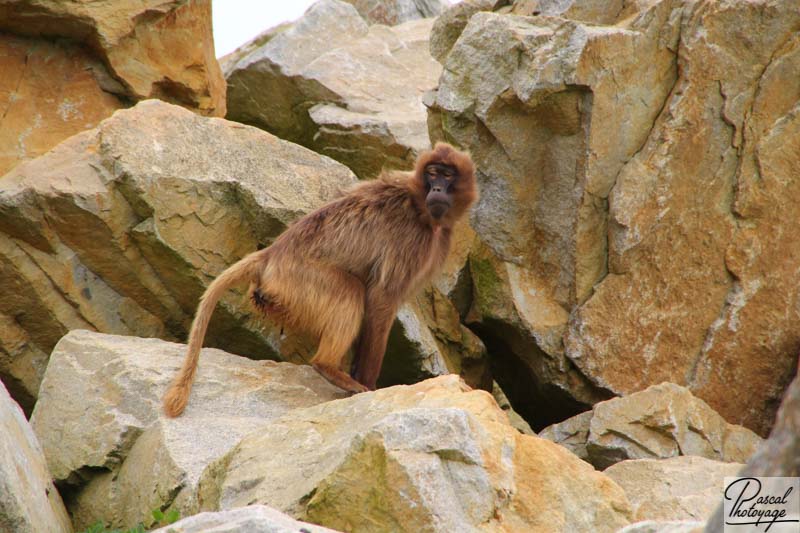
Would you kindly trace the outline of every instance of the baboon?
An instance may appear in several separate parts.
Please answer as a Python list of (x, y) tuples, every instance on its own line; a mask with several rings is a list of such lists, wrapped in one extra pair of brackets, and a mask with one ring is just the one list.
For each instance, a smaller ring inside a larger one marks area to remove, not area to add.
[[(315, 336), (320, 342), (311, 364), (325, 379), (344, 390), (355, 393), (375, 389), (385, 352), (389, 331), (401, 303), (433, 277), (443, 264), (448, 252), (454, 223), (467, 212), (478, 196), (473, 165), (469, 155), (443, 143), (437, 143), (433, 149), (420, 155), (412, 172), (385, 173), (378, 179), (358, 184), (348, 193), (291, 224), (269, 247), (250, 254), (227, 269), (209, 285), (202, 297), (188, 339), (187, 355), (181, 370), (164, 396), (164, 412), (171, 417), (179, 416), (186, 406), (194, 377), (202, 344), (213, 309), (224, 291), (235, 285), (249, 283), (249, 295), (254, 305), (273, 322)], [(355, 353), (351, 374), (343, 372), (342, 361), (355, 341)]]

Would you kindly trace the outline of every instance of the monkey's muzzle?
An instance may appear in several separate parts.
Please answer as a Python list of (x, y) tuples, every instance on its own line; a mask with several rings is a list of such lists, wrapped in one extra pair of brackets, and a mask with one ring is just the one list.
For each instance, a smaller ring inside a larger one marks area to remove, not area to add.
[(430, 193), (426, 200), (426, 204), (431, 215), (436, 219), (441, 218), (448, 211), (452, 204), (446, 194), (440, 193)]

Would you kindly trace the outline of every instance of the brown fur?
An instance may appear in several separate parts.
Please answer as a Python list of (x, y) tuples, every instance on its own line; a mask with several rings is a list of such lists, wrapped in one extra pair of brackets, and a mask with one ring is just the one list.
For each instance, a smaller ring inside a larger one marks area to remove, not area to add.
[[(385, 351), (389, 330), (400, 304), (413, 292), (429, 281), (442, 265), (448, 253), (453, 225), (477, 198), (473, 165), (468, 155), (439, 142), (433, 149), (419, 156), (413, 173), (394, 173), (357, 185), (346, 195), (329, 203), (292, 224), (270, 247), (249, 255), (222, 273), (208, 288), (202, 298), (189, 337), (187, 355), (183, 367), (164, 397), (164, 411), (170, 417), (178, 416), (186, 406), (204, 337), (211, 314), (222, 293), (233, 285), (250, 283), (250, 295), (255, 305), (274, 321), (293, 329), (313, 334), (319, 339), (319, 347), (310, 364), (328, 381), (348, 391), (359, 392), (375, 388)], [(434, 218), (426, 205), (427, 185), (424, 169), (433, 162), (452, 167), (458, 176), (448, 190), (452, 206), (438, 219)], [(340, 369), (343, 358), (358, 336), (352, 377)]]

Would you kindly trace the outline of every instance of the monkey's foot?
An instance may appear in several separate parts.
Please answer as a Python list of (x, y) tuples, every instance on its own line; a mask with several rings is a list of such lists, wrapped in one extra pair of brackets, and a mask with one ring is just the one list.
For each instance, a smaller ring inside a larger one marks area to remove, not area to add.
[(346, 391), (354, 393), (367, 392), (369, 389), (355, 380), (350, 376), (338, 369), (318, 363), (312, 363), (312, 367), (325, 379), (332, 384)]

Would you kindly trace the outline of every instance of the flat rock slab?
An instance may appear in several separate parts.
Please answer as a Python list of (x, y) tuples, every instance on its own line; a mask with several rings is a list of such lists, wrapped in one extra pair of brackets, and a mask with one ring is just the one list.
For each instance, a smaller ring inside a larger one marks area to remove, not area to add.
[(292, 533), (302, 532), (309, 533), (338, 533), (334, 530), (313, 524), (295, 520), (287, 515), (269, 507), (261, 505), (251, 505), (246, 507), (218, 512), (206, 512), (182, 519), (170, 525), (153, 531), (152, 533)]

